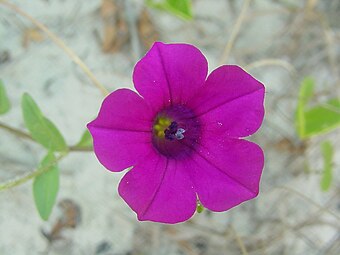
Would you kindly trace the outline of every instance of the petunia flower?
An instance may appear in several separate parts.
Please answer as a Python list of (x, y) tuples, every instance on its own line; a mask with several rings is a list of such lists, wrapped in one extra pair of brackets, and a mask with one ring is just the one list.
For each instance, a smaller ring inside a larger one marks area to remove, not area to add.
[(118, 89), (105, 98), (97, 118), (87, 125), (93, 137), (95, 154), (101, 163), (110, 171), (117, 172), (133, 166), (125, 175), (120, 182), (118, 190), (120, 195), (137, 214), (139, 220), (146, 220), (167, 223), (177, 223), (189, 219), (195, 212), (198, 200), (206, 209), (218, 212), (227, 210), (258, 195), (260, 178), (264, 164), (264, 156), (260, 147), (252, 142), (241, 139), (250, 135), (257, 131), (261, 125), (264, 115), (264, 86), (240, 67), (233, 65), (222, 65), (207, 76), (208, 64), (203, 54), (194, 46), (187, 44), (166, 44), (157, 41), (143, 58), (136, 64), (133, 74), (133, 82), (138, 93), (128, 89)]

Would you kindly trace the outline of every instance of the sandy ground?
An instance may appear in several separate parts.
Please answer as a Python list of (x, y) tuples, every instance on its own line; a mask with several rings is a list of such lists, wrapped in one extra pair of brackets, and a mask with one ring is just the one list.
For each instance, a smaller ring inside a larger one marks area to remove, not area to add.
[[(122, 175), (108, 172), (98, 162), (92, 152), (73, 152), (60, 163), (61, 181), (58, 203), (68, 199), (77, 205), (81, 215), (79, 224), (73, 229), (62, 230), (60, 239), (49, 243), (41, 232), (49, 233), (62, 213), (60, 206), (55, 208), (49, 220), (44, 223), (38, 216), (33, 201), (30, 181), (22, 185), (0, 193), (0, 254), (96, 254), (125, 255), (155, 254), (159, 255), (200, 254), (284, 254), (333, 255), (340, 254), (340, 203), (339, 198), (340, 130), (310, 140), (305, 144), (298, 140), (294, 127), (294, 115), (299, 85), (304, 76), (313, 76), (317, 82), (318, 101), (340, 93), (339, 78), (340, 36), (340, 5), (338, 1), (283, 1), (255, 0), (251, 3), (239, 32), (235, 38), (228, 59), (223, 59), (222, 54), (234, 31), (243, 1), (216, 0), (212, 1), (196, 0), (193, 5), (194, 21), (185, 22), (173, 16), (157, 11), (151, 11), (152, 27), (158, 35), (159, 40), (166, 42), (185, 42), (194, 44), (201, 49), (209, 61), (209, 69), (213, 70), (222, 63), (235, 63), (244, 67), (266, 85), (266, 118), (262, 129), (252, 139), (264, 148), (266, 156), (266, 165), (263, 175), (260, 194), (258, 198), (224, 213), (212, 213), (205, 211), (188, 222), (172, 226), (145, 222), (138, 222), (134, 214), (117, 194), (117, 185)], [(0, 121), (24, 130), (20, 106), (20, 99), (23, 92), (30, 93), (48, 117), (56, 123), (70, 145), (76, 143), (85, 129), (85, 125), (96, 115), (103, 97), (100, 92), (66, 54), (42, 33), (36, 30), (33, 24), (0, 4), (0, 56), (9, 56), (0, 62), (0, 77), (5, 83), (12, 105), (11, 113), (0, 117)], [(143, 1), (125, 1), (121, 16), (128, 21), (125, 32), (129, 38), (112, 53), (104, 53), (102, 49), (105, 27), (103, 16), (100, 11), (101, 1), (79, 1), (46, 0), (22, 1), (10, 1), (43, 23), (60, 38), (88, 65), (99, 81), (111, 91), (123, 87), (132, 88), (131, 74), (135, 62), (145, 53), (145, 47), (136, 33), (137, 26), (135, 22), (141, 11)], [(44, 150), (38, 145), (0, 130), (0, 182), (5, 181), (34, 169), (44, 154)], [(333, 185), (329, 192), (322, 192), (319, 186), (322, 164), (320, 142), (326, 139), (331, 140), (336, 150)], [(313, 13), (319, 13), (322, 18), (318, 18)]]

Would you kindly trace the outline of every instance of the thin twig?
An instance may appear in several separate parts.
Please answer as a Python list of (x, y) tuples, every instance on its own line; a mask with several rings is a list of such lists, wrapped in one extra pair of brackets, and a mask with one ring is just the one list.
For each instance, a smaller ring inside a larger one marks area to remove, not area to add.
[(253, 62), (246, 66), (245, 67), (246, 70), (249, 70), (254, 69), (259, 67), (268, 66), (279, 66), (285, 69), (291, 73), (296, 74), (297, 72), (293, 65), (292, 66), (289, 62), (279, 59), (277, 59), (273, 58), (275, 59), (263, 59)]
[(339, 78), (340, 80), (337, 64), (337, 60), (335, 51), (335, 47), (336, 43), (334, 41), (334, 32), (331, 28), (327, 21), (323, 16), (322, 14), (318, 14), (317, 17), (321, 25), (322, 31), (323, 31), (324, 39), (326, 47), (329, 64), (330, 64), (332, 72), (336, 82), (339, 83)]
[(45, 166), (43, 167), (38, 168), (28, 173), (21, 176), (17, 177), (13, 179), (0, 184), (0, 191), (9, 189), (19, 185), (28, 181), (33, 178), (42, 174), (47, 171), (58, 162), (68, 154), (68, 152), (66, 152), (61, 154), (56, 158), (56, 159)]
[(243, 241), (242, 240), (241, 238), (236, 231), (232, 224), (231, 223), (230, 228), (232, 231), (234, 235), (236, 241), (241, 251), (242, 255), (248, 255), (248, 253)]
[(223, 52), (222, 56), (220, 60), (220, 64), (222, 64), (226, 63), (229, 57), (230, 53), (230, 52), (237, 37), (240, 31), (240, 29), (245, 18), (245, 14), (246, 14), (251, 1), (252, 0), (244, 0), (241, 11), (239, 15), (231, 33), (230, 38)]
[(43, 24), (25, 12), (15, 5), (6, 1), (7, 0), (0, 0), (0, 4), (1, 4), (7, 7), (12, 10), (16, 13), (26, 18), (31, 21), (34, 25), (42, 31), (57, 45), (71, 58), (73, 62), (74, 62), (80, 67), (93, 83), (102, 93), (105, 97), (109, 92), (108, 91), (97, 79), (87, 66), (61, 39), (52, 32)]
[(273, 189), (282, 189), (290, 192), (302, 198), (322, 211), (326, 212), (334, 217), (338, 220), (340, 220), (340, 216), (329, 209), (322, 206), (317, 203), (302, 193), (296, 190), (289, 187), (283, 186), (279, 186)]
[(136, 8), (134, 8), (133, 3), (129, 0), (125, 0), (124, 3), (126, 16), (129, 27), (130, 34), (131, 38), (131, 45), (134, 57), (137, 61), (140, 58), (141, 54), (140, 43), (138, 35), (137, 26)]

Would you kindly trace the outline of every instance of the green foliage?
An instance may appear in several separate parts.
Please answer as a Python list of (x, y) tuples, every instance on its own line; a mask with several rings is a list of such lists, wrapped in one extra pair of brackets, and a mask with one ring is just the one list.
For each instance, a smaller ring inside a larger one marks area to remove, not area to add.
[(7, 94), (5, 90), (5, 87), (2, 81), (0, 79), (0, 114), (4, 114), (8, 112), (10, 108), (10, 102), (7, 96)]
[(89, 131), (87, 129), (83, 134), (80, 140), (77, 144), (76, 146), (82, 148), (91, 148), (93, 143), (93, 140), (91, 135)]
[(44, 172), (35, 178), (33, 182), (33, 193), (36, 206), (37, 210), (38, 210), (39, 214), (43, 220), (48, 220), (51, 213), (56, 200), (57, 195), (59, 187), (59, 170), (56, 164), (56, 159), (53, 153), (49, 152), (45, 158), (42, 161), (39, 167)]
[(55, 125), (48, 119), (42, 113), (37, 105), (29, 94), (25, 93), (22, 97), (22, 110), (25, 124), (34, 139), (42, 145), (49, 150), (56, 151), (66, 151), (67, 147), (66, 143), (63, 137)]
[(190, 20), (193, 18), (191, 6), (191, 0), (158, 0), (160, 1), (152, 0), (146, 0), (146, 4), (150, 7), (168, 12), (185, 20)]
[(312, 97), (314, 92), (315, 83), (313, 79), (310, 77), (306, 77), (302, 82), (299, 95), (299, 107), (304, 107)]
[(332, 164), (334, 152), (332, 144), (329, 141), (325, 141), (322, 145), (321, 147), (323, 156), (324, 164), (320, 186), (323, 191), (325, 191), (329, 190), (330, 187), (332, 182)]
[(312, 107), (307, 106), (308, 102), (312, 97), (315, 84), (313, 79), (309, 78), (305, 78), (302, 82), (299, 95), (296, 116), (296, 126), (298, 134), (302, 139), (308, 138), (314, 135), (318, 135), (332, 130), (340, 126), (340, 99), (334, 98), (330, 100), (323, 104)]
[(314, 82), (315, 81), (310, 78), (305, 78), (302, 82), (299, 94), (298, 101), (296, 116), (296, 126), (298, 133), (301, 138), (303, 138), (305, 133), (305, 106), (310, 98), (311, 98), (313, 93), (314, 87)]
[(309, 110), (305, 112), (305, 131), (304, 136), (307, 137), (324, 133), (332, 130), (340, 126), (340, 99), (331, 99), (324, 104), (314, 107)]

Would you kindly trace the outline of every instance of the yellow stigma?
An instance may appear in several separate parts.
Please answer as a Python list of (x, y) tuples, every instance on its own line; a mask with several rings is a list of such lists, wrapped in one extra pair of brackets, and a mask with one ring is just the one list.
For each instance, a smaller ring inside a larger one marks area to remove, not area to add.
[(165, 134), (164, 135), (164, 130), (166, 130), (169, 126), (171, 124), (172, 120), (166, 117), (158, 117), (153, 127), (154, 132), (156, 136), (160, 138), (164, 138)]

